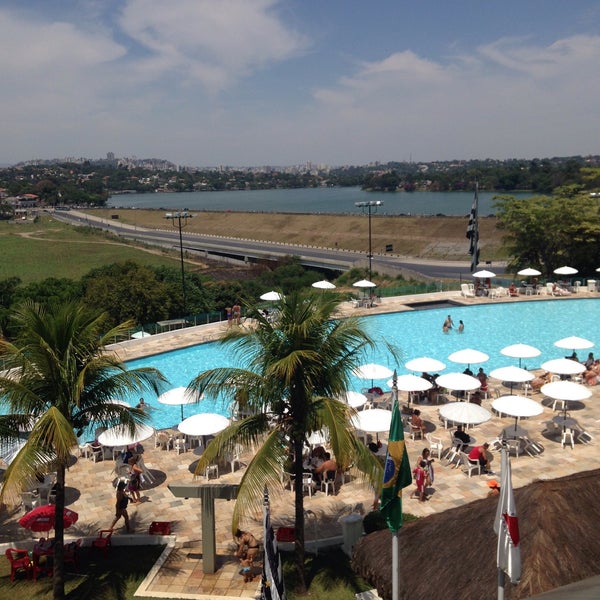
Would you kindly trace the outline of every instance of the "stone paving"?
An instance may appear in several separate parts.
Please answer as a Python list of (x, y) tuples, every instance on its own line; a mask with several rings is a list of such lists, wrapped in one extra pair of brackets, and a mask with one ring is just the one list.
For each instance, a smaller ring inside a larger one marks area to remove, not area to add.
[[(142, 595), (146, 597), (195, 599), (257, 597), (260, 578), (245, 584), (233, 553), (235, 549), (231, 534), (231, 517), (234, 502), (215, 500), (218, 567), (216, 574), (205, 574), (202, 569), (200, 500), (175, 498), (166, 485), (194, 482), (193, 468), (198, 458), (191, 450), (179, 454), (175, 451), (155, 448), (153, 438), (144, 442), (144, 460), (155, 481), (144, 487), (142, 504), (130, 505), (129, 513), (135, 532), (129, 536), (119, 524), (115, 531), (116, 541), (146, 543), (149, 524), (153, 521), (171, 521), (175, 541), (174, 547), (159, 567), (155, 568), (144, 583)], [(533, 439), (542, 443), (545, 450), (538, 456), (522, 455), (512, 459), (514, 487), (520, 487), (536, 479), (549, 479), (600, 467), (600, 455), (596, 447), (600, 418), (600, 386), (593, 389), (593, 397), (570, 408), (570, 414), (594, 438), (590, 444), (576, 443), (574, 448), (561, 446), (560, 439), (543, 433), (546, 424), (555, 414), (545, 400), (543, 415), (520, 422)], [(76, 457), (67, 474), (67, 505), (79, 513), (79, 521), (65, 533), (70, 537), (93, 536), (98, 529), (106, 528), (112, 520), (114, 508), (114, 464), (111, 459), (96, 463), (84, 457)], [(459, 468), (454, 468), (436, 457), (435, 479), (428, 501), (421, 503), (405, 491), (404, 511), (423, 516), (445, 510), (485, 496), (488, 490), (487, 481), (494, 476), (468, 476)], [(374, 493), (356, 479), (342, 485), (335, 497), (319, 492), (305, 499), (305, 509), (310, 511), (306, 531), (308, 541), (317, 537), (341, 535), (339, 517), (355, 511), (369, 511)], [(225, 330), (225, 323), (184, 330), (119, 344), (114, 347), (124, 360), (216, 339)], [(431, 295), (385, 299), (380, 306), (370, 309), (353, 309), (349, 303), (340, 308), (341, 315), (409, 310), (411, 301), (450, 302), (470, 304), (477, 300), (460, 298), (458, 291)], [(31, 539), (31, 534), (16, 524), (23, 509), (3, 509), (0, 515), (0, 542)], [(272, 490), (272, 518), (276, 526), (293, 524), (293, 494), (288, 490)], [(421, 404), (421, 409), (428, 431), (441, 438), (446, 449), (449, 445), (450, 433), (439, 419), (437, 405)], [(469, 431), (480, 442), (496, 438), (501, 429), (514, 423), (514, 419), (495, 416), (490, 421)], [(412, 466), (427, 442), (407, 439), (407, 448)], [(221, 468), (219, 482), (237, 482), (244, 471)], [(261, 537), (261, 514), (242, 525)], [(533, 398), (542, 401), (540, 394), (534, 394)], [(493, 466), (499, 468), (497, 454)], [(482, 404), (489, 407), (490, 399)]]

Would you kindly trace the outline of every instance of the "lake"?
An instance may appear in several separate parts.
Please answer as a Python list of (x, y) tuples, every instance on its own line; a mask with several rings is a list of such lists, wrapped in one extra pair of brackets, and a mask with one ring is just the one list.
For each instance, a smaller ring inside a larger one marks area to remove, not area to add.
[[(348, 188), (313, 188), (234, 191), (166, 193), (127, 194), (112, 196), (108, 201), (108, 207), (128, 208), (205, 211), (262, 212), (319, 213), (355, 213), (362, 210), (354, 205), (357, 202), (380, 200), (385, 204), (377, 208), (377, 214), (396, 215), (400, 214), (445, 215), (466, 215), (470, 212), (473, 200), (473, 192), (398, 192), (394, 193), (374, 192), (367, 192), (357, 187)], [(484, 216), (494, 213), (493, 198), (498, 194), (494, 192), (479, 192), (479, 215)], [(526, 193), (514, 193), (515, 197), (524, 199), (532, 196)]]

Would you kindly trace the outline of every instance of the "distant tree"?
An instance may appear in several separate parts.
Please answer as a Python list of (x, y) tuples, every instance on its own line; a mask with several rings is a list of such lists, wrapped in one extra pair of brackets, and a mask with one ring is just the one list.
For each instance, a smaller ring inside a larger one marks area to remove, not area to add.
[(149, 267), (137, 264), (131, 260), (124, 263), (117, 263), (93, 270), (82, 278), (83, 297), (87, 305), (105, 310), (110, 316), (113, 324), (128, 320), (133, 320), (138, 324), (145, 324), (168, 318), (170, 314), (172, 299), (170, 287), (159, 279), (154, 271)]
[(574, 189), (570, 186), (564, 188), (559, 188), (558, 192), (567, 195), (552, 197), (542, 196), (523, 200), (508, 196), (499, 196), (494, 204), (497, 209), (498, 227), (508, 233), (505, 238), (510, 253), (513, 257), (508, 266), (513, 272), (528, 265), (538, 268), (547, 276), (551, 276), (554, 269), (565, 264), (575, 266), (583, 275), (593, 273), (600, 261), (600, 213), (597, 205), (589, 199), (586, 194), (573, 195)]

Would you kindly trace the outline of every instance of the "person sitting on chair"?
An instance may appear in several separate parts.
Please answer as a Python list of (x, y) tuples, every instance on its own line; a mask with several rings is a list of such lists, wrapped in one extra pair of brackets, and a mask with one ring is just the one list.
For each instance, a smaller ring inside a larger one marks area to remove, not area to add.
[(420, 417), (421, 411), (418, 409), (414, 409), (412, 414), (411, 421), (411, 431), (421, 431), (422, 435), (424, 436), (426, 432), (426, 426), (424, 420)]
[(492, 458), (491, 454), (488, 450), (490, 444), (486, 442), (483, 445), (474, 447), (471, 451), (468, 456), (470, 460), (478, 460), (482, 471), (485, 474), (493, 474), (490, 468), (490, 461)]
[(324, 456), (324, 460), (321, 465), (315, 468), (313, 472), (315, 480), (319, 482), (326, 480), (331, 480), (335, 479), (336, 472), (338, 467), (336, 461), (332, 459), (330, 453), (326, 452)]
[(453, 434), (453, 437), (458, 439), (463, 443), (459, 449), (462, 452), (471, 441), (470, 435), (463, 431), (463, 426), (458, 424), (457, 429)]

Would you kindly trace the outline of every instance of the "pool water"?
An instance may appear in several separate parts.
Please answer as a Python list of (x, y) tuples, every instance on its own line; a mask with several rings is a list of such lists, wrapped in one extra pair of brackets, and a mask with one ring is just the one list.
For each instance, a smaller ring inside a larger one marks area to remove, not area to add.
[[(541, 301), (489, 304), (405, 312), (365, 317), (366, 330), (376, 339), (384, 340), (396, 348), (399, 355), (397, 362), (383, 343), (373, 352), (365, 356), (364, 363), (379, 363), (398, 370), (398, 375), (408, 373), (403, 364), (414, 357), (427, 356), (440, 360), (448, 366), (444, 372), (463, 371), (466, 366), (448, 361), (447, 357), (455, 351), (467, 348), (482, 350), (491, 357), (486, 363), (470, 366), (475, 372), (480, 365), (488, 373), (495, 368), (518, 364), (519, 359), (504, 356), (499, 352), (503, 347), (518, 343), (531, 344), (543, 352), (538, 358), (521, 360), (524, 368), (535, 369), (547, 360), (564, 357), (572, 352), (552, 345), (555, 341), (570, 336), (579, 336), (598, 344), (598, 324), (600, 320), (600, 301), (595, 299), (569, 300), (561, 301)], [(203, 344), (127, 362), (130, 368), (149, 366), (159, 369), (169, 381), (169, 387), (187, 386), (196, 375), (206, 370), (218, 367), (236, 366), (236, 356), (231, 347), (216, 342)], [(180, 421), (181, 407), (160, 405), (155, 398), (145, 395), (145, 401), (152, 406), (152, 425), (157, 428), (171, 427)], [(197, 405), (184, 405), (184, 418), (197, 413), (216, 412), (227, 416), (228, 398), (210, 399), (206, 398)], [(456, 326), (462, 319), (465, 326), (463, 334), (453, 330), (448, 333), (442, 333), (442, 324), (449, 313)], [(357, 391), (370, 386), (370, 382), (354, 378), (350, 388)], [(580, 360), (585, 359), (589, 350), (582, 350), (577, 352)], [(374, 384), (387, 389), (386, 381), (376, 381)], [(134, 407), (139, 398), (126, 398)]]

